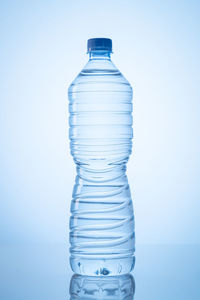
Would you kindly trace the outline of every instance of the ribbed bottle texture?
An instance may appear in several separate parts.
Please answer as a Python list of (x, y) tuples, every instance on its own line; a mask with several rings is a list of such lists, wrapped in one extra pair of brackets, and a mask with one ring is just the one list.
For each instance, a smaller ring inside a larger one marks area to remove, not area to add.
[(78, 274), (95, 275), (118, 275), (128, 273), (134, 267), (134, 217), (130, 191), (126, 173), (126, 163), (131, 152), (132, 138), (132, 87), (112, 63), (109, 52), (93, 52), (88, 63), (74, 81), (69, 88), (69, 93), (70, 129), (69, 133), (71, 144), (71, 153), (77, 166), (77, 175), (74, 187), (71, 207), (70, 230), (71, 255), (70, 259), (72, 270)]

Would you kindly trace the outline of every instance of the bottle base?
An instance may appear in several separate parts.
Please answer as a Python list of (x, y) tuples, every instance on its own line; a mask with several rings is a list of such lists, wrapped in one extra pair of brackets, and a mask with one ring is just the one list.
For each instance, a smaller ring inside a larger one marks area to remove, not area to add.
[(135, 263), (135, 256), (131, 256), (131, 257), (118, 258), (110, 259), (95, 259), (79, 257), (77, 258), (71, 257), (70, 260), (70, 264), (73, 272), (77, 273), (76, 274), (92, 276), (113, 276), (126, 274), (132, 271), (134, 267)]

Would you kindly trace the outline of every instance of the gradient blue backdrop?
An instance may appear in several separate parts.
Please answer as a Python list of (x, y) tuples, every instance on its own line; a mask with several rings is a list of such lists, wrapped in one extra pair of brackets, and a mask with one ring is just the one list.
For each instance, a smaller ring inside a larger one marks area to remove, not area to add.
[(1, 45), (0, 50), (0, 83), (1, 89), (0, 112), (0, 137), (1, 141), (0, 154), (0, 243), (36, 243), (47, 242), (60, 243), (68, 241), (68, 225), (70, 201), (75, 175), (75, 168), (69, 150), (68, 135), (67, 88), (71, 82), (87, 61), (86, 48), (87, 39), (93, 37), (112, 37), (114, 51), (113, 60), (134, 87), (134, 144), (133, 153), (128, 164), (128, 175), (134, 201), (137, 243), (200, 243), (200, 184), (199, 180), (200, 156), (200, 117), (199, 87), (200, 81), (200, 40), (199, 36), (200, 22), (200, 1), (157, 1), (106, 0), (98, 1), (1, 1), (0, 16)]

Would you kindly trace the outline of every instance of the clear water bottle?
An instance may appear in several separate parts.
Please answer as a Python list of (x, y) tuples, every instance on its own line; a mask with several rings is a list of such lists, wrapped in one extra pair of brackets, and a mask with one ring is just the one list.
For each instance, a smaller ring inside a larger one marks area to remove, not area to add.
[(70, 116), (69, 121), (70, 128), (69, 132), (71, 152), (77, 167), (77, 176), (75, 182), (71, 207), (70, 230), (71, 255), (70, 262), (72, 269), (75, 273), (96, 276), (109, 276), (125, 274), (131, 271), (135, 264), (134, 249), (135, 245), (134, 220), (132, 201), (126, 173), (126, 164), (131, 153), (132, 143), (132, 87), (111, 61), (112, 41), (106, 38), (95, 38), (88, 40), (89, 61), (70, 86), (68, 91)]

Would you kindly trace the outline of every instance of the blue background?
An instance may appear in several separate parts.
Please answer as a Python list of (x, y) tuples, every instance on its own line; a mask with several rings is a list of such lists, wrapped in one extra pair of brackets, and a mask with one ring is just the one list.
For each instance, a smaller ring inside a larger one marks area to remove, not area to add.
[(68, 224), (71, 195), (75, 177), (75, 167), (70, 155), (68, 139), (68, 125), (67, 88), (71, 82), (87, 61), (86, 48), (87, 39), (93, 37), (109, 37), (113, 39), (113, 60), (134, 88), (134, 142), (133, 153), (128, 164), (128, 176), (133, 198), (135, 210), (137, 244), (200, 244), (200, 238), (200, 188), (199, 179), (200, 160), (199, 156), (200, 148), (200, 108), (199, 97), (200, 63), (199, 59), (200, 47), (199, 29), (200, 25), (200, 1), (133, 1), (129, 0), (91, 1), (1, 1), (0, 16), (1, 45), (0, 52), (0, 83), (1, 89), (0, 112), (0, 133), (1, 137), (0, 157), (0, 244), (68, 243)]

